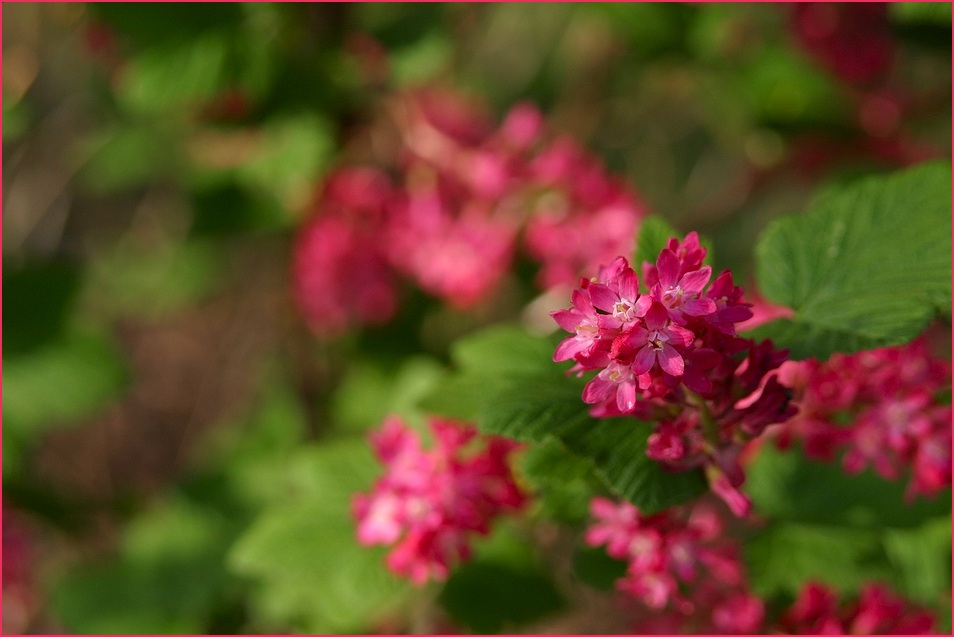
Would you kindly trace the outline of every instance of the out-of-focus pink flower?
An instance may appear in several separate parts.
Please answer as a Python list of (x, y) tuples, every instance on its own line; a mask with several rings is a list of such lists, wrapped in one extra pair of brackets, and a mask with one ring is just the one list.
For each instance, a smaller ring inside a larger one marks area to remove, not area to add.
[(650, 516), (643, 515), (629, 502), (616, 503), (604, 498), (594, 498), (591, 502), (592, 523), (587, 530), (585, 540), (591, 546), (606, 546), (608, 555), (627, 562), (627, 572), (617, 582), (617, 588), (658, 613), (675, 615), (672, 625), (683, 626), (690, 616), (707, 615), (702, 622), (705, 627), (713, 627), (722, 632), (754, 632), (761, 623), (764, 611), (762, 601), (747, 592), (741, 563), (735, 546), (721, 535), (722, 523), (714, 510), (705, 505), (698, 505), (692, 509), (670, 510)]
[(38, 610), (42, 600), (34, 573), (37, 556), (35, 542), (30, 527), (22, 513), (9, 507), (4, 503), (2, 511), (2, 543), (3, 633), (8, 634), (26, 633)]
[(414, 279), (421, 288), (463, 310), (488, 297), (511, 265), (515, 231), (511, 222), (493, 217), (479, 200), (453, 196), (453, 185), (440, 182), (439, 177), (424, 167), (419, 167), (405, 190), (390, 206), (387, 230), (387, 253), (390, 260), (397, 268)]
[(843, 450), (843, 465), (847, 471), (856, 472), (870, 466), (884, 478), (900, 478), (910, 466), (913, 475), (908, 487), (908, 497), (932, 493), (951, 485), (951, 405), (938, 405), (934, 396), (950, 385), (950, 362), (932, 356), (924, 340), (918, 339), (907, 345), (873, 350), (850, 355), (835, 354), (825, 364), (812, 360), (787, 365), (782, 371), (794, 389), (800, 414), (780, 428), (778, 442), (783, 447), (799, 439), (809, 456), (831, 461)]
[(608, 174), (599, 162), (566, 137), (560, 137), (550, 144), (531, 160), (524, 183), (516, 199), (529, 213), (525, 234), (525, 243), (530, 256), (541, 263), (539, 280), (542, 287), (571, 286), (582, 275), (592, 272), (618, 255), (633, 253), (639, 220), (647, 214), (645, 206), (630, 189)]
[(817, 582), (809, 582), (802, 589), (795, 603), (783, 615), (781, 625), (783, 631), (792, 634), (932, 634), (935, 621), (930, 614), (922, 610), (913, 608), (883, 585), (874, 583), (866, 585), (854, 602), (840, 607), (837, 595), (825, 585)]
[(386, 468), (386, 474), (376, 482), (371, 493), (356, 495), (353, 504), (359, 542), (366, 545), (380, 544), (395, 545), (387, 559), (388, 568), (420, 585), (431, 579), (444, 580), (453, 565), (469, 558), (472, 535), (486, 535), (490, 530), (492, 521), (501, 514), (520, 510), (527, 500), (516, 484), (508, 464), (509, 457), (517, 447), (516, 443), (495, 437), (478, 440), (475, 428), (432, 417), (428, 424), (436, 442), (429, 451), (423, 448), (419, 437), (398, 418), (390, 416), (372, 439), (376, 454)]
[(312, 217), (299, 231), (294, 248), (292, 268), (292, 289), (295, 301), (310, 326), (319, 335), (334, 336), (356, 325), (376, 325), (388, 322), (396, 312), (397, 296), (394, 278), (380, 239), (385, 204), (390, 196), (390, 186), (384, 174), (370, 168), (347, 168), (335, 172), (325, 185)]

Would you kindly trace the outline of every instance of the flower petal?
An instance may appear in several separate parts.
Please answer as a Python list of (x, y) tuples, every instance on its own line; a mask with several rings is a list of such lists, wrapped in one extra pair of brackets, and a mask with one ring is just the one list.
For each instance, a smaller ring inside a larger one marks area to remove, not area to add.
[(667, 373), (673, 376), (681, 376), (684, 372), (685, 367), (683, 358), (674, 348), (667, 344), (665, 344), (662, 349), (657, 352), (657, 356), (661, 368)]

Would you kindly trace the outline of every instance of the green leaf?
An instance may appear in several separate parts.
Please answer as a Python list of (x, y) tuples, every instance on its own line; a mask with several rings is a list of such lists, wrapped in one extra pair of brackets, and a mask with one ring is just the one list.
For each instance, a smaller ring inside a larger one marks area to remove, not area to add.
[(540, 572), (527, 571), (489, 562), (474, 561), (463, 566), (449, 579), (441, 593), (440, 601), (453, 619), (477, 634), (497, 633), (502, 630), (530, 622), (562, 609), (565, 603), (552, 582)]
[(308, 423), (304, 406), (284, 375), (279, 374), (261, 400), (242, 421), (231, 426), (214, 429), (206, 439), (200, 464), (221, 476), (239, 500), (257, 510), (283, 496), (286, 486), (282, 480), (290, 458), (305, 439)]
[(528, 482), (533, 493), (533, 503), (542, 516), (569, 524), (583, 524), (589, 515), (589, 504), (592, 498), (605, 490), (605, 484), (595, 476), (595, 467), (592, 460), (570, 453), (558, 439), (550, 437), (539, 444), (534, 445), (518, 457), (519, 469)]
[(442, 375), (441, 367), (436, 361), (422, 357), (408, 358), (397, 370), (388, 370), (369, 361), (357, 360), (351, 362), (344, 379), (332, 397), (332, 414), (336, 427), (341, 431), (364, 431), (379, 426), (387, 415), (394, 414), (403, 418), (409, 423), (423, 424), (424, 415), (418, 407), (419, 400), (434, 387)]
[(779, 346), (791, 349), (793, 359), (813, 357), (824, 360), (836, 351), (851, 352), (877, 346), (897, 345), (915, 338), (935, 316), (950, 316), (951, 226), (951, 175), (948, 163), (938, 162), (918, 166), (887, 177), (874, 177), (831, 191), (817, 199), (806, 216), (779, 219), (765, 231), (756, 249), (759, 290), (772, 302), (795, 309), (792, 320), (777, 321), (762, 327), (758, 334), (771, 337)]
[(169, 242), (147, 251), (131, 244), (117, 244), (92, 262), (85, 291), (86, 303), (100, 312), (137, 316), (152, 319), (162, 316), (202, 299), (222, 277), (224, 262), (221, 247), (211, 242), (194, 239), (181, 244)]
[(354, 493), (368, 489), (378, 469), (364, 440), (350, 439), (302, 448), (288, 463), (286, 478), (286, 497), (265, 511), (231, 549), (228, 562), (231, 571), (255, 581), (253, 604), (257, 621), (265, 627), (291, 626), (297, 631), (316, 633), (360, 631), (373, 627), (375, 620), (400, 605), (408, 587), (385, 570), (382, 550), (360, 546), (356, 540), (355, 525), (350, 512), (350, 503)]
[(306, 204), (315, 182), (330, 159), (334, 149), (333, 132), (330, 124), (322, 117), (309, 113), (285, 115), (268, 120), (261, 130), (263, 145), (259, 152), (235, 169), (236, 178), (250, 188), (268, 193), (283, 205), (293, 209)]
[(756, 513), (780, 519), (807, 524), (830, 524), (860, 528), (885, 527), (903, 528), (916, 526), (931, 518), (947, 514), (950, 510), (950, 492), (938, 494), (929, 499), (921, 498), (907, 504), (905, 498), (905, 481), (886, 481), (870, 470), (854, 475), (846, 474), (839, 464), (808, 460), (797, 449), (783, 453), (767, 443), (761, 448), (757, 457), (747, 469), (746, 491), (751, 495)]
[(898, 575), (898, 590), (908, 598), (925, 604), (935, 604), (943, 597), (949, 598), (951, 582), (951, 518), (949, 516), (930, 520), (919, 527), (911, 529), (888, 529), (883, 536), (884, 548), (891, 563)]
[(119, 351), (109, 339), (102, 335), (77, 333), (67, 335), (28, 355), (20, 356), (4, 361), (3, 380), (3, 413), (4, 437), (27, 438), (50, 428), (74, 423), (101, 408), (119, 395), (127, 380), (127, 367)]
[(822, 526), (781, 523), (772, 526), (744, 544), (749, 579), (754, 592), (762, 596), (772, 596), (787, 592), (794, 598), (807, 580), (820, 580), (843, 592), (854, 592), (872, 580), (883, 580), (891, 574), (881, 552), (877, 534), (870, 531), (836, 526)]
[(581, 581), (600, 590), (612, 590), (617, 580), (624, 576), (628, 566), (626, 562), (609, 556), (603, 547), (592, 547), (580, 545), (576, 549), (573, 556), (573, 573)]
[(498, 525), (491, 537), (477, 546), (475, 559), (455, 569), (441, 591), (438, 601), (454, 621), (479, 634), (497, 633), (506, 628), (514, 628), (542, 618), (563, 609), (566, 603), (543, 565), (534, 553), (534, 547), (525, 539), (518, 536), (509, 525)]
[(58, 261), (52, 261), (25, 265), (20, 267), (6, 266), (3, 273), (3, 356), (4, 362), (13, 356), (34, 351), (61, 335), (66, 324), (81, 282), (80, 269), (74, 264)]
[(231, 535), (229, 524), (213, 510), (198, 508), (179, 499), (153, 508), (133, 520), (124, 531), (119, 556), (113, 560), (82, 565), (56, 583), (51, 597), (53, 610), (58, 619), (72, 632), (88, 634), (201, 633), (208, 629), (210, 620), (222, 599), (230, 580), (223, 567), (224, 552)]
[[(176, 134), (160, 126), (140, 124), (126, 124), (106, 127), (97, 131), (84, 141), (77, 153), (82, 162), (78, 178), (85, 188), (97, 194), (111, 193), (143, 187), (163, 176), (174, 173), (181, 165), (181, 155)], [(156, 153), (155, 148), (163, 148), (163, 153)]]
[(118, 100), (133, 113), (152, 115), (181, 111), (198, 106), (213, 97), (225, 87), (228, 49), (227, 39), (222, 33), (210, 32), (187, 40), (172, 42), (143, 50), (131, 59), (127, 71), (122, 76), (117, 92)]
[(667, 247), (668, 240), (673, 237), (683, 238), (683, 234), (674, 229), (668, 222), (658, 215), (652, 215), (642, 220), (639, 227), (636, 250), (631, 266), (639, 273), (643, 262), (655, 263), (661, 251)]
[(542, 445), (554, 436), (570, 452), (593, 462), (595, 474), (617, 495), (631, 501), (646, 513), (652, 513), (696, 497), (707, 490), (705, 480), (700, 471), (670, 473), (644, 455), (651, 426), (631, 418), (593, 419), (581, 397), (583, 380), (565, 375), (566, 364), (552, 363), (553, 339), (535, 337), (515, 327), (498, 327), (460, 341), (451, 354), (462, 370), (440, 385), (422, 402), (423, 407), (446, 415), (474, 420), (482, 432)]
[(950, 27), (952, 20), (952, 11), (950, 3), (940, 2), (906, 2), (902, 3), (890, 3), (889, 8), (892, 19), (896, 22), (904, 24), (924, 24)]

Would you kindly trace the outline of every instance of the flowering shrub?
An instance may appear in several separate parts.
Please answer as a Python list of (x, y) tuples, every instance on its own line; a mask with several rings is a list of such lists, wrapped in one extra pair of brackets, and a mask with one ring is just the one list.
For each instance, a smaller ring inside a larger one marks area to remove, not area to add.
[(951, 327), (950, 3), (805, 4), (605, 3), (373, 3), (57, 4), (5, 6), (4, 171), (3, 495), (5, 628), (12, 632), (89, 634), (410, 633), (665, 634), (950, 631)]

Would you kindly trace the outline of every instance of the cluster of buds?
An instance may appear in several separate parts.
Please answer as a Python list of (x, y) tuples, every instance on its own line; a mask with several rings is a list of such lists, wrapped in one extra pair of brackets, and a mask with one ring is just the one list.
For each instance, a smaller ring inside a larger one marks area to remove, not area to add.
[(561, 328), (573, 334), (556, 348), (554, 361), (574, 360), (571, 372), (599, 371), (584, 388), (583, 399), (597, 418), (629, 414), (656, 424), (648, 442), (647, 455), (678, 471), (704, 466), (712, 488), (738, 516), (747, 515), (751, 505), (747, 497), (738, 490), (745, 478), (738, 458), (745, 443), (761, 434), (767, 425), (781, 422), (793, 415), (788, 389), (779, 383), (776, 371), (788, 355), (767, 341), (759, 343), (737, 336), (735, 325), (753, 316), (730, 272), (725, 270), (710, 285), (711, 267), (702, 265), (706, 253), (694, 231), (681, 241), (672, 237), (653, 264), (644, 264), (642, 291), (636, 273), (622, 256), (600, 270), (595, 280), (584, 279), (572, 295), (572, 308), (550, 313)]
[(638, 223), (645, 211), (633, 193), (605, 170), (602, 164), (567, 137), (547, 138), (539, 110), (525, 103), (512, 108), (497, 128), (476, 107), (454, 94), (433, 90), (416, 90), (394, 96), (388, 103), (396, 144), (374, 159), (376, 166), (343, 167), (330, 174), (313, 207), (313, 214), (300, 230), (294, 256), (293, 285), (300, 309), (316, 331), (335, 334), (347, 325), (385, 323), (396, 312), (397, 282), (403, 279), (458, 309), (467, 309), (492, 296), (520, 253), (538, 265), (537, 282), (542, 290), (573, 286), (578, 277), (619, 254), (631, 252)]
[(951, 485), (952, 410), (950, 404), (938, 404), (937, 395), (950, 387), (951, 362), (932, 356), (926, 341), (920, 338), (907, 345), (860, 352), (852, 355), (836, 354), (823, 364), (813, 360), (786, 363), (781, 370), (785, 381), (794, 388), (799, 414), (782, 427), (778, 440), (781, 446), (787, 446), (794, 439), (802, 439), (807, 455), (830, 461), (843, 449), (843, 467), (850, 472), (858, 472), (870, 466), (882, 477), (896, 480), (912, 468), (907, 496), (930, 495)]
[(749, 593), (746, 587), (743, 567), (735, 545), (722, 537), (722, 522), (714, 510), (699, 504), (692, 511), (672, 509), (650, 516), (643, 515), (629, 502), (617, 503), (597, 497), (590, 504), (594, 521), (587, 530), (585, 540), (591, 547), (605, 546), (610, 557), (627, 562), (626, 574), (616, 582), (618, 589), (635, 598), (654, 613), (645, 626), (640, 626), (639, 632), (664, 630), (677, 627), (684, 629), (688, 620), (717, 633), (754, 633), (764, 620), (764, 605), (759, 598)]
[(802, 589), (794, 605), (786, 611), (782, 619), (782, 630), (790, 634), (932, 634), (934, 630), (934, 619), (929, 612), (912, 608), (904, 601), (882, 585), (873, 583), (865, 586), (855, 601), (840, 608), (837, 594), (824, 585), (816, 582), (809, 582)]
[(357, 533), (359, 542), (365, 545), (395, 545), (387, 558), (387, 565), (395, 573), (420, 585), (431, 579), (445, 580), (452, 566), (469, 558), (473, 536), (488, 534), (495, 518), (505, 513), (519, 511), (527, 500), (515, 482), (507, 460), (518, 444), (499, 437), (477, 438), (476, 428), (432, 417), (428, 424), (434, 438), (433, 449), (422, 449), (420, 437), (398, 418), (391, 416), (371, 438), (378, 459), (386, 466), (386, 473), (375, 484), (370, 494), (358, 494), (353, 501), (353, 512), (358, 522)]

